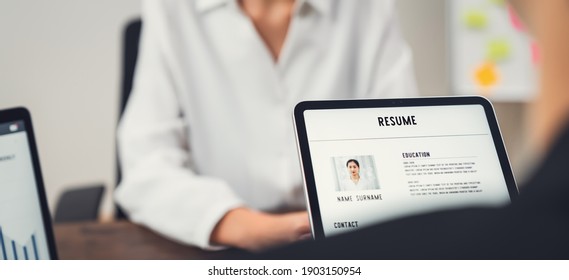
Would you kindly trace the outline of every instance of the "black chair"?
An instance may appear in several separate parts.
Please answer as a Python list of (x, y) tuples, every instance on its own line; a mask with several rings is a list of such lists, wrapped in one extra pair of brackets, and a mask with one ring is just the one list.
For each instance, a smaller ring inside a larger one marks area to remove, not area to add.
[[(98, 213), (105, 187), (104, 185), (96, 185), (85, 187), (76, 187), (64, 192), (61, 196), (56, 207), (56, 213), (53, 221), (57, 223), (93, 220), (97, 220)], [(119, 113), (119, 119), (122, 116), (132, 89), (133, 80), (138, 54), (138, 49), (139, 41), (142, 25), (141, 19), (137, 18), (128, 22), (123, 35), (122, 80)], [(116, 186), (121, 180), (122, 176), (118, 157), (116, 157), (116, 164), (117, 168), (116, 179)], [(128, 217), (117, 204), (116, 209), (116, 219), (123, 219)]]
[(83, 221), (96, 221), (98, 218), (99, 209), (105, 188), (105, 185), (94, 185), (92, 186), (76, 188), (65, 191), (60, 197), (58, 201), (54, 217), (54, 222), (57, 223), (76, 222)]
[[(140, 36), (142, 25), (141, 19), (137, 18), (129, 22), (126, 27), (123, 36), (123, 51), (122, 74), (122, 87), (119, 112), (119, 121), (124, 111), (133, 86), (133, 81), (138, 55)], [(122, 178), (119, 160), (117, 156), (117, 161), (116, 185), (118, 186)], [(117, 204), (116, 211), (116, 218), (121, 219), (127, 218), (125, 213)]]
[(128, 22), (123, 35), (123, 51), (122, 74), (122, 89), (121, 93), (119, 117), (122, 116), (132, 89), (134, 74), (138, 55), (140, 36), (142, 25), (141, 19), (135, 19)]

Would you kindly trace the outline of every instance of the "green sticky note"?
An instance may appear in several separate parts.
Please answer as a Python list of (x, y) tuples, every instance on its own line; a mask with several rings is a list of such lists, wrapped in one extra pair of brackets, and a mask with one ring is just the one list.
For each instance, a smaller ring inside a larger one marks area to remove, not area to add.
[(489, 0), (491, 3), (497, 5), (502, 6), (506, 6), (506, 0)]
[(463, 20), (465, 24), (468, 28), (475, 29), (485, 29), (488, 24), (488, 19), (485, 13), (481, 11), (477, 10), (472, 10), (465, 13)]
[(487, 48), (487, 53), (488, 59), (495, 62), (499, 62), (505, 60), (509, 58), (512, 50), (511, 45), (507, 40), (503, 39), (497, 39), (489, 42)]

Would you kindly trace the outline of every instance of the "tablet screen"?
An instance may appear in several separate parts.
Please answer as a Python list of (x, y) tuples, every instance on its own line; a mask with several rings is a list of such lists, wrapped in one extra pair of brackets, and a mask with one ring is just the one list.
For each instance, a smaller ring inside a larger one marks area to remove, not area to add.
[(500, 206), (510, 202), (510, 196), (490, 126), (483, 106), (478, 104), (464, 105), (336, 109), (306, 109), (303, 114), (306, 127), (306, 137), (309, 148), (312, 169), (323, 232), (327, 236), (343, 233), (384, 221), (409, 215), (459, 207), (478, 206)]
[(6, 123), (0, 123), (0, 260), (24, 260), (49, 259), (50, 257), (38, 190), (25, 123), (23, 120)]

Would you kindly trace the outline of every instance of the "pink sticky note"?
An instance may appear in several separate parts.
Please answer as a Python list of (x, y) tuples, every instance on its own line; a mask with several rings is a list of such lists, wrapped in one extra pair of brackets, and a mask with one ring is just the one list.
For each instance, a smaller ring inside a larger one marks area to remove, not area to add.
[(509, 5), (508, 10), (509, 14), (512, 25), (516, 30), (520, 31), (524, 31), (525, 29), (522, 22), (517, 15), (513, 9)]

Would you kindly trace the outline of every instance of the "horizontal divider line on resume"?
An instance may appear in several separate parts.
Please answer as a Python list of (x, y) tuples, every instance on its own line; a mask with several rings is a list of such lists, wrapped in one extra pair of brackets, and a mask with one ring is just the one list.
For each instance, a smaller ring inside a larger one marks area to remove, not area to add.
[(382, 137), (364, 138), (342, 139), (331, 139), (313, 140), (309, 140), (309, 142), (324, 142), (345, 141), (355, 141), (376, 140), (401, 139), (425, 138), (432, 138), (451, 137), (455, 137), (476, 136), (484, 136), (488, 135), (487, 133), (485, 134), (473, 134), (451, 135), (444, 135), (422, 136), (417, 136), (395, 137)]
[(450, 157), (432, 158), (404, 158), (406, 159), (415, 160), (413, 161), (420, 160), (434, 160), (451, 159), (457, 159), (472, 158), (476, 158), (479, 156), (459, 156), (455, 157)]

